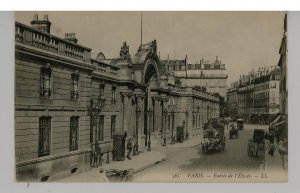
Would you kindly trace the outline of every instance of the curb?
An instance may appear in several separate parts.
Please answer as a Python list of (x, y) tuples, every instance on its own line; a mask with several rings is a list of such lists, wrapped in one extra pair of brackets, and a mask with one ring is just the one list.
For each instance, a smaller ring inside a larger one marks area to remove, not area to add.
[(134, 170), (133, 172), (134, 174), (144, 170), (153, 166), (157, 164), (166, 160), (166, 154), (164, 154), (162, 158), (158, 160), (153, 163), (151, 163), (147, 165), (146, 165)]

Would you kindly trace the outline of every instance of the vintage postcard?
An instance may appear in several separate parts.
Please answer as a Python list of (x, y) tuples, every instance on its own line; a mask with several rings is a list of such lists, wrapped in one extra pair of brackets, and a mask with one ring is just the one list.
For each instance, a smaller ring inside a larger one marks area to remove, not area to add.
[(288, 12), (84, 12), (15, 12), (15, 182), (92, 182), (97, 183), (120, 182), (142, 182), (189, 183), (216, 182), (243, 183), (288, 182), (288, 145), (287, 28)]

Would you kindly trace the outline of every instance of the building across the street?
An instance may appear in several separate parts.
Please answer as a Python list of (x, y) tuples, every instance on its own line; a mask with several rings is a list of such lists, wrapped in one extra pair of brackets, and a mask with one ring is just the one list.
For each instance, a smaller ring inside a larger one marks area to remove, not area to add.
[[(157, 45), (155, 40), (146, 44), (141, 44), (137, 52), (132, 56), (129, 51), (129, 46), (125, 43), (121, 46), (119, 58), (108, 59), (101, 51), (95, 58), (91, 58), (91, 49), (85, 46), (80, 45), (75, 33), (69, 33), (62, 38), (51, 35), (51, 22), (46, 14), (41, 20), (35, 15), (30, 27), (16, 21), (15, 26), (15, 145), (16, 177), (17, 181), (50, 181), (79, 172), (90, 170), (94, 152), (100, 151), (102, 156), (106, 161), (124, 159), (125, 143), (131, 136), (141, 151), (145, 151), (148, 144), (161, 145), (167, 141), (168, 146), (171, 139), (189, 138), (201, 133), (203, 123), (209, 119), (219, 116), (219, 98), (195, 87), (196, 84), (188, 83), (192, 78), (187, 80), (188, 84), (176, 85), (176, 75), (168, 74), (166, 62), (161, 62), (157, 54)], [(200, 73), (199, 84), (202, 80), (213, 81), (215, 76), (220, 82), (227, 79), (227, 75), (217, 76), (205, 72), (222, 71), (225, 66), (218, 62), (209, 67), (201, 67), (196, 71)], [(217, 86), (223, 90), (223, 83)], [(193, 73), (191, 69), (187, 73)]]
[(280, 69), (276, 67), (263, 67), (254, 72), (254, 69), (246, 75), (241, 75), (239, 81), (233, 83), (228, 91), (228, 100), (229, 106), (230, 116), (239, 118), (243, 118), (245, 122), (254, 123), (269, 123), (274, 120), (279, 112), (279, 93)]
[(176, 79), (180, 80), (181, 84), (188, 87), (194, 87), (196, 86), (202, 88), (206, 91), (210, 93), (217, 93), (222, 97), (226, 98), (227, 88), (227, 82), (228, 74), (224, 64), (216, 57), (213, 63), (202, 58), (198, 63), (194, 64), (190, 63), (187, 55), (184, 60), (173, 60), (169, 59), (169, 57), (165, 60), (161, 60), (162, 63), (166, 65), (168, 72), (169, 73), (175, 76)]
[(238, 117), (238, 90), (239, 82), (234, 82), (228, 90), (227, 95), (228, 106), (229, 114), (232, 117), (230, 118), (237, 119)]

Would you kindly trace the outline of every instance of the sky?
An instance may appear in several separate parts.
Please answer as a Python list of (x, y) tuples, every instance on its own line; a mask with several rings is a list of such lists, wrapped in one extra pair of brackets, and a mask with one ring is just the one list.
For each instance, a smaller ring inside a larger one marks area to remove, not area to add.
[[(261, 66), (276, 66), (279, 59), (279, 51), (282, 35), (283, 37), (283, 26), (284, 12), (207, 12), (143, 12), (143, 19), (142, 42), (147, 43), (155, 39), (157, 40), (157, 48), (160, 55), (161, 59), (166, 59), (168, 55), (173, 59), (184, 59), (187, 54), (189, 63), (194, 63), (199, 62), (203, 58), (211, 61), (215, 60), (216, 56), (225, 64), (228, 71), (228, 79), (227, 84), (229, 87), (231, 82), (237, 80), (241, 74), (246, 74), (253, 69), (257, 69)], [(51, 24), (51, 34), (58, 36), (63, 38), (65, 33), (75, 33), (79, 44), (91, 48), (94, 57), (100, 52), (104, 53), (106, 58), (115, 58), (119, 56), (120, 48), (125, 40), (130, 48), (130, 54), (133, 56), (136, 52), (140, 44), (141, 38), (141, 12), (37, 12), (42, 19), (44, 14), (48, 14)], [(17, 21), (29, 25), (33, 17), (34, 12), (16, 12), (15, 17)]]

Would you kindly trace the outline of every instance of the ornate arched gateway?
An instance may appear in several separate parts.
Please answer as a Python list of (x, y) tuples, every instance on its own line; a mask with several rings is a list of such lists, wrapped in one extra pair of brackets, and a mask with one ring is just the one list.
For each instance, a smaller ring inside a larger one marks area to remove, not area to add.
[(163, 76), (163, 73), (159, 58), (156, 53), (157, 47), (155, 40), (149, 43), (141, 45), (138, 51), (133, 59), (133, 64), (141, 67), (140, 69), (142, 72), (141, 83), (145, 85), (144, 113), (144, 126), (145, 144), (146, 146), (153, 135), (157, 134), (161, 134), (164, 126), (163, 114), (164, 106), (164, 101), (166, 101), (165, 95), (161, 94), (160, 90), (163, 89), (164, 83), (162, 82), (166, 81)]

